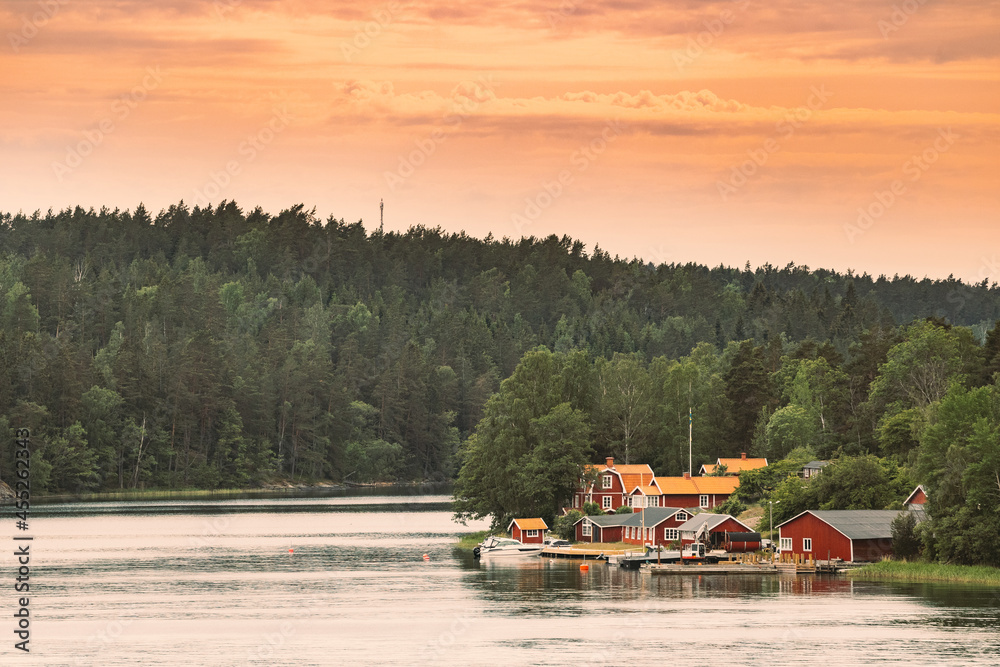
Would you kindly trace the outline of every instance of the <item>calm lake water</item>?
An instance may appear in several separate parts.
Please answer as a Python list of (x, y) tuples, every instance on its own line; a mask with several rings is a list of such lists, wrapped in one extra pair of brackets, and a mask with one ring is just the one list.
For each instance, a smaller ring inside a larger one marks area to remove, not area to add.
[[(1000, 594), (974, 587), (855, 583), (835, 577), (654, 576), (597, 565), (582, 573), (576, 564), (535, 559), (484, 565), (452, 547), (457, 534), (471, 529), (452, 523), (445, 496), (344, 496), (328, 498), (82, 503), (33, 507), (30, 656), (13, 649), (13, 620), (7, 611), (0, 660), (3, 665), (299, 665), (611, 665), (656, 663), (775, 665), (1000, 665)], [(4, 609), (14, 609), (14, 597), (5, 583)], [(12, 581), (11, 555), (2, 569)]]

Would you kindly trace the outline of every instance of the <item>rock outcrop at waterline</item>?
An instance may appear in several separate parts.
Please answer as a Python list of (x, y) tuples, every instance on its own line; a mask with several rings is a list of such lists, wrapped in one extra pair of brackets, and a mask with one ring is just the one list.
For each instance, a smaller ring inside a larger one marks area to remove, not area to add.
[(4, 482), (0, 479), (0, 503), (5, 503), (13, 500), (15, 496), (14, 492), (9, 485)]

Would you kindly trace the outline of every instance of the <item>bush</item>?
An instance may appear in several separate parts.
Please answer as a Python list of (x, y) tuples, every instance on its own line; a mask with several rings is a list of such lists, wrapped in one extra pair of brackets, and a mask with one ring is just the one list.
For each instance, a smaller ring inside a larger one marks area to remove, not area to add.
[(615, 512), (615, 514), (628, 514), (633, 513), (633, 508), (627, 505), (621, 505)]
[(916, 532), (916, 516), (911, 512), (903, 512), (894, 519), (891, 525), (892, 541), (894, 555), (898, 558), (911, 559), (919, 555), (921, 544)]
[(552, 532), (562, 539), (571, 540), (575, 539), (575, 534), (574, 525), (578, 520), (584, 516), (580, 511), (574, 509), (563, 515), (557, 517), (554, 522)]
[(592, 502), (586, 502), (583, 506), (583, 514), (588, 516), (593, 515), (600, 515), (605, 513), (602, 507), (598, 503)]

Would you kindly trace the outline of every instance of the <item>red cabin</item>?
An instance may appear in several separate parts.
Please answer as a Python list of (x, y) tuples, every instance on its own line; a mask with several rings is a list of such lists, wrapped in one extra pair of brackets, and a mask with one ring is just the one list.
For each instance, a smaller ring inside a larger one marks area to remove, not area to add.
[(507, 529), (510, 530), (512, 538), (526, 544), (541, 544), (544, 540), (544, 534), (549, 528), (542, 518), (529, 518), (527, 519), (513, 519)]
[[(839, 559), (850, 562), (874, 562), (893, 555), (891, 523), (901, 512), (896, 510), (811, 510), (802, 513), (778, 526), (780, 551), (784, 554), (792, 553), (820, 560)], [(923, 512), (917, 512), (918, 520), (922, 517)]]

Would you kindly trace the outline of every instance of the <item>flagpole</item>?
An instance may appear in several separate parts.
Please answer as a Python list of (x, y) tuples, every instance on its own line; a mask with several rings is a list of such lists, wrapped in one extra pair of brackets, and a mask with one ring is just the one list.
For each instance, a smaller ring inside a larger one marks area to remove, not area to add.
[(692, 444), (693, 422), (692, 409), (689, 405), (689, 472), (693, 477), (692, 452)]

